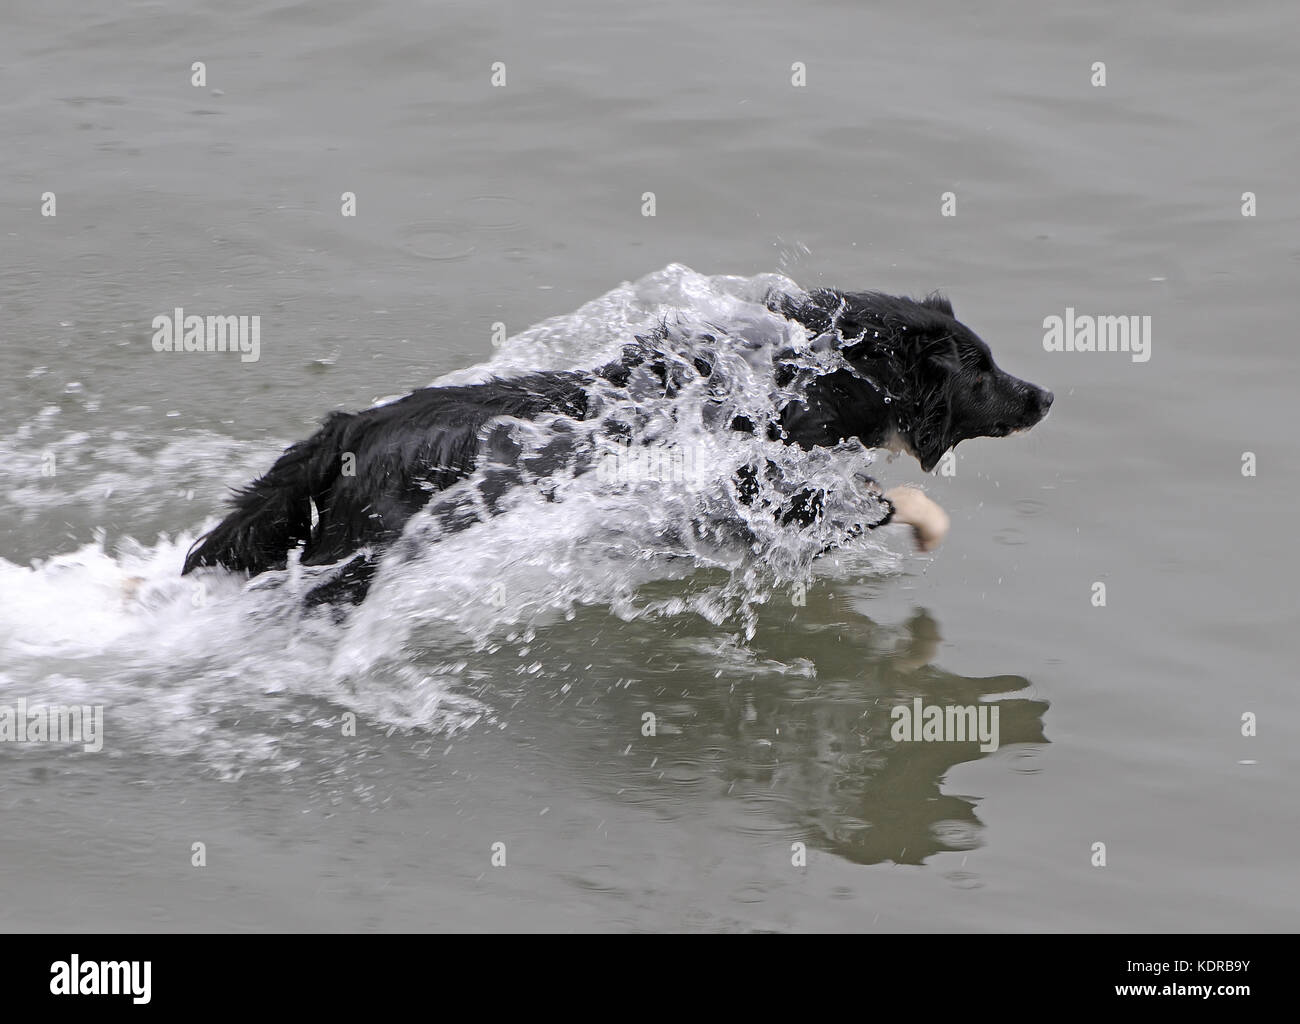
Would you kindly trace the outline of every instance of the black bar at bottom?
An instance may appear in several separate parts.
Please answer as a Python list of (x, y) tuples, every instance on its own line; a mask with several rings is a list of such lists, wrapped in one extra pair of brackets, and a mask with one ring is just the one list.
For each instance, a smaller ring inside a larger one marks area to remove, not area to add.
[(15, 1010), (129, 1013), (287, 1010), (338, 1014), (413, 1003), (433, 1014), (441, 1007), (496, 1015), (517, 1006), (530, 1013), (624, 1013), (699, 1016), (699, 994), (718, 995), (720, 1011), (732, 1016), (748, 1003), (764, 1013), (809, 1013), (879, 1012), (894, 998), (917, 1009), (994, 1010), (1176, 1005), (1180, 1013), (1199, 1005), (1218, 1013), (1290, 1005), (1292, 983), (1287, 983), (1289, 936), (1169, 935), (873, 935), (730, 937), (715, 936), (253, 935), (53, 935), (0, 936), (0, 991), (7, 1020), (20, 1020)]

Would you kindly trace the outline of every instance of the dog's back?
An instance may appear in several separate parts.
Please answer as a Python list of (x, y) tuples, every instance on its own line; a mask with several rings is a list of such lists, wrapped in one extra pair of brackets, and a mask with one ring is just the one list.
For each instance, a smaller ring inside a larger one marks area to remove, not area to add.
[(583, 375), (547, 372), (510, 380), (495, 380), (476, 385), (422, 389), (392, 403), (355, 413), (333, 413), (313, 436), (289, 447), (266, 474), (236, 494), (230, 514), (189, 552), (182, 571), (186, 574), (201, 566), (221, 566), (253, 574), (284, 567), (290, 550), (302, 545), (302, 565), (323, 565), (336, 562), (368, 545), (384, 545), (399, 536), (408, 519), (428, 502), (431, 493), (445, 489), (467, 476), (475, 467), (484, 425), (500, 417), (531, 419), (551, 410), (581, 418), (587, 409)]

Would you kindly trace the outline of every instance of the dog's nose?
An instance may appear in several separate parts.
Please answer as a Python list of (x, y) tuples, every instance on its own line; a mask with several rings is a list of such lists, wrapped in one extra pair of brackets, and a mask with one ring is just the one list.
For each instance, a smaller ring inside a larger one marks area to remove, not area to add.
[(1050, 391), (1042, 390), (1040, 393), (1040, 402), (1044, 415), (1050, 410), (1054, 400), (1054, 394)]

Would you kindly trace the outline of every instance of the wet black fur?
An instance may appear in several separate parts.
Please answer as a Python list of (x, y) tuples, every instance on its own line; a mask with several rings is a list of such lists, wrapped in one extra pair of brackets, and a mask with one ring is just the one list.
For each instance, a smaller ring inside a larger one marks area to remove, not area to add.
[[(671, 396), (674, 376), (663, 350), (671, 329), (666, 327), (627, 349), (620, 360), (589, 373), (552, 371), (472, 385), (421, 389), (393, 403), (354, 413), (333, 412), (314, 435), (289, 447), (265, 475), (236, 493), (228, 516), (189, 551), (182, 572), (218, 565), (252, 575), (286, 566), (288, 552), (301, 545), (304, 565), (327, 565), (357, 555), (334, 579), (313, 591), (308, 603), (363, 599), (381, 549), (400, 536), (407, 521), (437, 493), (469, 475), (484, 457), (503, 462), (489, 425), (499, 417), (533, 420), (550, 412), (585, 419), (601, 389), (626, 387), (635, 370), (650, 370)], [(807, 328), (817, 345), (839, 347), (850, 365), (811, 381), (802, 400), (773, 409), (768, 424), (734, 421), (734, 429), (763, 429), (772, 438), (810, 449), (858, 437), (866, 447), (902, 446), (929, 472), (946, 450), (968, 437), (1004, 435), (1036, 424), (1051, 406), (1052, 394), (997, 369), (987, 345), (955, 318), (949, 301), (934, 294), (920, 301), (881, 294), (819, 290), (807, 295), (771, 294), (768, 307)], [(818, 496), (803, 494), (778, 515), (803, 521), (817, 514)], [(753, 475), (738, 481), (742, 501), (757, 491)], [(695, 358), (694, 371), (706, 377), (712, 372), (706, 358)], [(778, 366), (778, 378), (793, 378), (794, 368)], [(345, 473), (344, 455), (350, 455), (355, 475)], [(319, 518), (312, 528), (313, 503)]]

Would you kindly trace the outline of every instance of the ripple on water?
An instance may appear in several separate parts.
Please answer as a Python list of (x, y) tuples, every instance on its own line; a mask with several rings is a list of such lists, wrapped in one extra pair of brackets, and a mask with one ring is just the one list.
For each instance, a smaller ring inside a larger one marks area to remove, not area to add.
[(501, 231), (517, 229), (520, 225), (523, 205), (519, 200), (503, 195), (483, 195), (471, 197), (462, 204), (474, 226), (486, 230)]
[(749, 905), (763, 903), (768, 897), (767, 889), (759, 883), (749, 883), (736, 889), (731, 893), (730, 898), (736, 902)]
[(674, 786), (693, 790), (702, 788), (709, 774), (708, 770), (702, 761), (686, 758), (669, 761), (659, 761), (660, 779)]
[(1022, 747), (1012, 751), (1010, 766), (1012, 771), (1022, 774), (1035, 774), (1041, 772), (1042, 768), (1038, 761), (1038, 749), (1031, 747)]
[(235, 278), (260, 281), (274, 274), (276, 269), (266, 254), (245, 248), (237, 248), (233, 242), (227, 239), (220, 239), (215, 242), (219, 253), (216, 265), (216, 272), (223, 278)]
[(957, 820), (945, 820), (934, 823), (931, 827), (933, 837), (946, 848), (952, 850), (967, 850), (974, 849), (980, 846), (981, 842), (977, 828), (973, 823)]
[(398, 233), (399, 245), (407, 252), (419, 258), (437, 262), (459, 262), (467, 259), (476, 252), (476, 246), (464, 242), (468, 225), (446, 222), (428, 221), (408, 225)]

